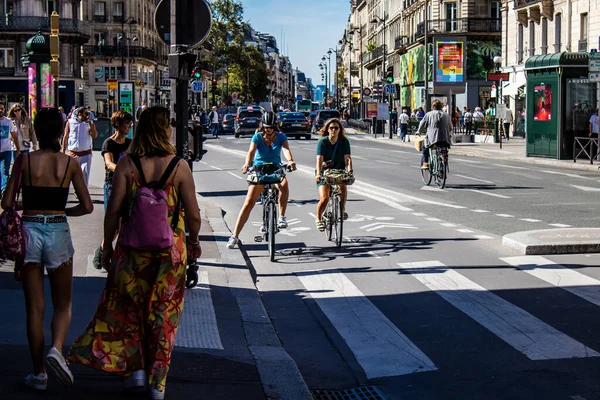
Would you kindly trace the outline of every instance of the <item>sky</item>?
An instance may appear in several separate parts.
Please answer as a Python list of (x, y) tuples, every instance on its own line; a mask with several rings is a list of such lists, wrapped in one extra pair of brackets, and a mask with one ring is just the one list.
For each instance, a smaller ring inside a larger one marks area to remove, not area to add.
[[(249, 21), (255, 30), (273, 35), (276, 39), (281, 54), (289, 56), (293, 67), (298, 68), (305, 73), (307, 78), (312, 78), (314, 85), (325, 84), (321, 79), (321, 72), (319, 64), (329, 48), (334, 48), (343, 35), (350, 13), (350, 0), (242, 0), (244, 11), (244, 20)], [(333, 70), (331, 74), (332, 79), (335, 71), (334, 54), (332, 54), (331, 63)]]

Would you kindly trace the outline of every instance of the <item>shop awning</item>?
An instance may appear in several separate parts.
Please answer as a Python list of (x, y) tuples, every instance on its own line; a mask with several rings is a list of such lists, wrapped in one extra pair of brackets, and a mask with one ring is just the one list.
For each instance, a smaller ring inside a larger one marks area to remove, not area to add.
[(518, 93), (519, 88), (520, 88), (526, 84), (526, 77), (524, 71), (519, 71), (512, 74), (511, 75), (512, 80), (504, 84), (502, 90), (502, 96), (516, 96)]

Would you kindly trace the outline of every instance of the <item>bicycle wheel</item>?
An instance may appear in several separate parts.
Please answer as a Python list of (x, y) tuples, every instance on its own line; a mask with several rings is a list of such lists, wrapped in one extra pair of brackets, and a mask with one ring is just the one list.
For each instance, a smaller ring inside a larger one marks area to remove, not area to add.
[(435, 181), (438, 188), (442, 189), (445, 187), (447, 175), (447, 166), (443, 161), (439, 160), (438, 163), (437, 168), (437, 172)]
[(343, 214), (341, 208), (341, 202), (339, 196), (336, 196), (335, 201), (334, 212), (334, 216), (333, 220), (335, 221), (336, 233), (336, 247), (340, 248), (342, 243), (343, 233)]
[(276, 222), (275, 205), (272, 201), (268, 205), (268, 244), (270, 259), (270, 261), (274, 261), (275, 255), (275, 242)]
[(330, 198), (323, 217), (325, 225), (325, 231), (327, 238), (328, 242), (332, 240), (333, 228), (333, 215), (332, 208), (333, 210), (332, 203), (334, 201)]
[(430, 153), (429, 167), (430, 168), (426, 169), (421, 168), (421, 172), (423, 183), (426, 185), (430, 185), (432, 178), (432, 172), (431, 174), (432, 168), (432, 158)]

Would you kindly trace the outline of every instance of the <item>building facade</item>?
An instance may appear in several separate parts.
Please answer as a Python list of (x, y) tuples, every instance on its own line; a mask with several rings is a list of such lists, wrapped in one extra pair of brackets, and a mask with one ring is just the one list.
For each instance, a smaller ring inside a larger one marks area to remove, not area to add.
[(21, 58), (26, 52), (25, 45), (27, 40), (39, 31), (44, 34), (49, 34), (50, 15), (55, 11), (59, 13), (60, 19), (60, 62), (58, 90), (58, 103), (68, 111), (74, 105), (82, 105), (85, 100), (85, 81), (83, 77), (83, 65), (81, 57), (81, 46), (91, 38), (91, 28), (89, 23), (80, 19), (82, 5), (81, 1), (31, 0), (7, 0), (0, 3), (0, 64), (0, 101), (8, 106), (18, 102), (23, 103), (27, 109), (28, 83), (27, 72), (23, 70)]

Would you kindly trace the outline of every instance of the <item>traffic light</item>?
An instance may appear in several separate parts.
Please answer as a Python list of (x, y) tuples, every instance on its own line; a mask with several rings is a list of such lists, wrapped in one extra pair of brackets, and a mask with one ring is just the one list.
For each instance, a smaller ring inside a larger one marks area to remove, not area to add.
[(207, 139), (204, 135), (204, 127), (199, 123), (194, 122), (190, 122), (188, 126), (188, 132), (193, 138), (193, 145), (190, 152), (190, 159), (193, 161), (200, 161), (204, 155), (208, 151), (203, 149), (203, 144)]
[(386, 73), (386, 79), (387, 83), (393, 83), (394, 79), (393, 74), (393, 66), (388, 66)]
[(201, 68), (199, 64), (197, 63), (196, 63), (193, 68), (192, 71), (192, 79), (196, 80), (200, 80), (202, 76), (201, 73)]
[(212, 78), (212, 83), (215, 84), (217, 83), (217, 78), (215, 77)]

